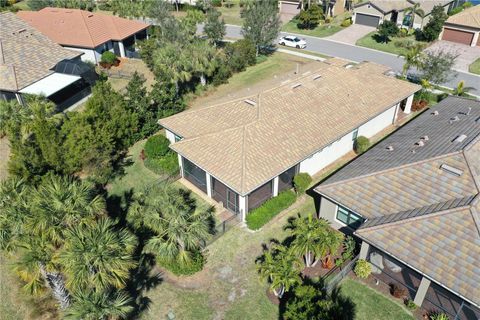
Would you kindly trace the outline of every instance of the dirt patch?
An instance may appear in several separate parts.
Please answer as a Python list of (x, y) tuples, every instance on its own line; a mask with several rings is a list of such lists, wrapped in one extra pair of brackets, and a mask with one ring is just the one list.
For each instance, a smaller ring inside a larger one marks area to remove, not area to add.
[(280, 299), (276, 296), (275, 295), (270, 289), (269, 287), (267, 290), (266, 288), (266, 294), (269, 300), (275, 305), (279, 305), (280, 303)]
[(7, 165), (9, 159), (10, 153), (10, 149), (8, 141), (6, 138), (2, 138), (1, 140), (0, 138), (0, 181), (5, 180), (8, 174)]

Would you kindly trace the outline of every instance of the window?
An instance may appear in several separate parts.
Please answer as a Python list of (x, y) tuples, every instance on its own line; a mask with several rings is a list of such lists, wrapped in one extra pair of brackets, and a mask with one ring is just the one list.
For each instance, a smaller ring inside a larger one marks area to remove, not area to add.
[(354, 229), (358, 228), (363, 222), (364, 220), (363, 218), (344, 208), (338, 205), (337, 210), (336, 219), (350, 227)]
[(357, 139), (358, 135), (358, 128), (356, 128), (353, 132), (352, 136), (352, 140), (355, 141)]
[(182, 138), (179, 136), (175, 134), (174, 135), (174, 141), (177, 142), (181, 140)]

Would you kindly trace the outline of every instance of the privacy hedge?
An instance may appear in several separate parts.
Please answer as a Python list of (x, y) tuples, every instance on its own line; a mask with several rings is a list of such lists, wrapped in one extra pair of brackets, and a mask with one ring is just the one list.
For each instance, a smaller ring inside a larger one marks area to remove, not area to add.
[(275, 216), (279, 213), (293, 204), (296, 200), (296, 193), (290, 190), (281, 192), (277, 197), (272, 198), (268, 200), (262, 205), (248, 214), (246, 218), (247, 225), (249, 229), (254, 230), (258, 230)]

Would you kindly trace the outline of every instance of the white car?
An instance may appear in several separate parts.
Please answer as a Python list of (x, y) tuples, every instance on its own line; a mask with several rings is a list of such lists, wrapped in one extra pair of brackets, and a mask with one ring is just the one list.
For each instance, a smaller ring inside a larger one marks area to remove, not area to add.
[(298, 48), (298, 49), (302, 48), (301, 49), (305, 48), (307, 44), (306, 41), (295, 36), (285, 36), (281, 38), (280, 37), (279, 43), (280, 45)]

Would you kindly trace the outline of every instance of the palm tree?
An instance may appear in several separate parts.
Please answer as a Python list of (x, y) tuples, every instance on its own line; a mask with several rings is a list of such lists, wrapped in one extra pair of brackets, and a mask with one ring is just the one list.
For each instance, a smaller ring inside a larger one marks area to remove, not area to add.
[(453, 92), (453, 95), (460, 96), (466, 96), (468, 92), (469, 91), (473, 89), (473, 87), (465, 87), (465, 80), (464, 82), (463, 80), (459, 82)]
[(28, 215), (27, 205), (24, 200), (25, 195), (29, 193), (29, 189), (26, 185), (24, 179), (10, 178), (0, 183), (0, 249), (7, 250), (13, 250), (15, 247), (15, 243), (23, 233), (23, 224), (25, 219)]
[(297, 257), (285, 246), (274, 243), (271, 246), (270, 250), (265, 251), (263, 256), (257, 262), (257, 267), (261, 277), (270, 282), (270, 288), (277, 298), (282, 298), (284, 293), (289, 291), (293, 287), (302, 282), (299, 273), (299, 263)]
[(103, 218), (91, 225), (80, 225), (74, 226), (67, 231), (65, 243), (56, 261), (62, 265), (67, 278), (67, 286), (75, 291), (88, 287), (92, 287), (98, 290), (104, 290), (112, 286), (116, 288), (123, 288), (129, 277), (130, 270), (136, 266), (136, 262), (133, 258), (133, 254), (137, 244), (136, 237), (125, 229), (116, 229), (113, 221), (107, 218)]
[(78, 290), (74, 296), (74, 301), (70, 307), (64, 312), (64, 319), (71, 319), (96, 320), (127, 318), (129, 312), (130, 312), (134, 309), (131, 305), (132, 300), (126, 293), (113, 290), (106, 291), (84, 290)]
[[(320, 243), (320, 252), (322, 252), (322, 256), (325, 257), (323, 263), (325, 267), (330, 268), (333, 266), (332, 255), (334, 255), (342, 244), (344, 238), (343, 234), (334, 229), (329, 226), (328, 228), (324, 229), (323, 239)], [(328, 224), (327, 220), (321, 219), (323, 220)]]
[(165, 44), (154, 52), (153, 57), (154, 71), (159, 78), (164, 79), (168, 79), (175, 84), (177, 94), (179, 93), (180, 83), (190, 81), (192, 77), (192, 62), (188, 53), (188, 50), (184, 48), (179, 48), (178, 44)]
[(86, 182), (78, 181), (70, 177), (64, 177), (53, 175), (48, 175), (41, 183), (38, 188), (33, 189), (29, 206), (32, 213), (26, 220), (26, 228), (30, 230), (34, 235), (46, 238), (54, 244), (60, 246), (65, 238), (64, 233), (68, 227), (78, 225), (91, 224), (105, 209), (105, 202), (104, 198), (96, 194), (92, 185)]
[(415, 15), (417, 15), (421, 17), (422, 19), (422, 25), (425, 14), (424, 10), (420, 8), (420, 3), (416, 2), (418, 3), (414, 3), (414, 5), (410, 7), (405, 9), (404, 14), (405, 16), (410, 15), (411, 17), (410, 21), (409, 22), (408, 28), (410, 31), (413, 27), (413, 24), (415, 19)]
[(402, 77), (404, 78), (406, 77), (408, 72), (411, 67), (417, 67), (417, 68), (421, 66), (423, 58), (423, 54), (422, 49), (423, 51), (424, 46), (420, 44), (417, 44), (409, 48), (409, 50), (405, 53), (400, 54), (399, 57), (403, 57), (405, 61), (403, 66), (402, 69)]
[(201, 209), (197, 208), (195, 202), (187, 192), (167, 186), (164, 186), (155, 191), (156, 200), (152, 203), (148, 203), (142, 208), (137, 207), (136, 210), (144, 210), (143, 215), (143, 222), (144, 226), (151, 230), (154, 234), (147, 242), (144, 249), (144, 253), (151, 253), (172, 260), (176, 260), (179, 264), (184, 265), (191, 263), (192, 259), (192, 252), (200, 249), (201, 245), (211, 234), (211, 224), (213, 208)]
[(324, 219), (317, 219), (311, 214), (303, 218), (299, 216), (296, 219), (292, 220), (288, 228), (292, 230), (292, 234), (294, 239), (291, 245), (293, 253), (294, 253), (298, 256), (304, 256), (305, 266), (308, 268), (316, 265), (320, 259), (322, 259), (321, 245), (319, 245), (323, 240), (325, 229), (330, 227), (329, 226)]
[(216, 60), (217, 50), (206, 42), (204, 41), (195, 41), (191, 46), (191, 50), (192, 54), (191, 58), (193, 67), (192, 67), (194, 74), (198, 75), (201, 81), (201, 85), (204, 86), (206, 85), (206, 76), (211, 76), (215, 70), (217, 66)]

